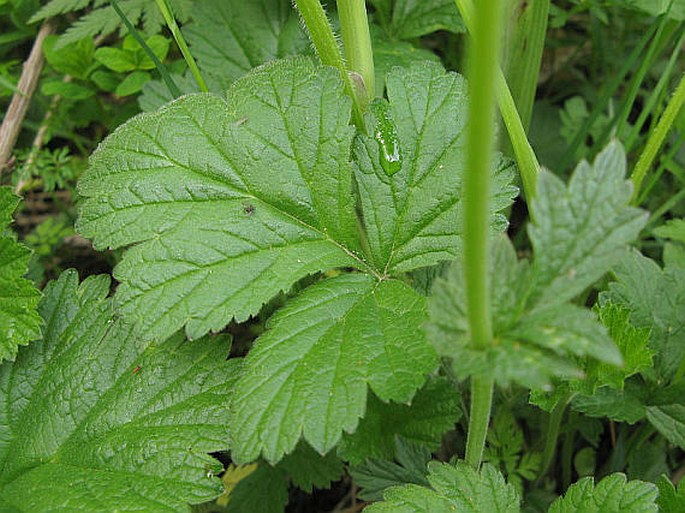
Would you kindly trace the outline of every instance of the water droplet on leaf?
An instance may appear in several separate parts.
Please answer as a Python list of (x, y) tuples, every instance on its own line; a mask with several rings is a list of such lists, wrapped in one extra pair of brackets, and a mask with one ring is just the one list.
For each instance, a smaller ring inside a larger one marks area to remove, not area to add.
[(374, 135), (379, 147), (379, 158), (380, 164), (387, 176), (391, 176), (400, 171), (402, 164), (402, 158), (400, 145), (396, 127), (390, 113), (389, 104), (384, 100), (376, 100), (370, 104), (370, 108), (377, 118), (376, 125), (374, 129)]

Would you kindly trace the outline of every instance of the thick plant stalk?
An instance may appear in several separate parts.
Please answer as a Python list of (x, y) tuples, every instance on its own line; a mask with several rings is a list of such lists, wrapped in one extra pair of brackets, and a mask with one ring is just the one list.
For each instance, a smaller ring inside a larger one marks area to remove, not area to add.
[[(481, 3), (475, 14), (469, 56), (469, 119), (467, 135), (467, 163), (463, 189), (465, 209), (464, 214), (464, 262), (467, 305), (467, 314), (472, 347), (485, 350), (493, 343), (493, 334), (488, 281), (489, 244), (490, 178), (494, 145), (495, 82), (502, 21), (500, 0), (490, 0)], [(494, 381), (490, 376), (474, 375), (471, 384), (471, 409), (465, 459), (473, 467), (480, 467), (489, 421)]]
[(631, 176), (634, 185), (633, 196), (633, 203), (639, 196), (639, 192), (643, 181), (664, 141), (685, 101), (685, 74), (684, 74), (673, 96), (669, 102), (653, 132), (652, 132)]
[(24, 64), (17, 87), (17, 91), (13, 96), (0, 128), (0, 176), (7, 165), (20, 132), (29, 104), (37, 86), (44, 63), (44, 58), (42, 47), (45, 38), (55, 31), (55, 25), (49, 20), (43, 24), (39, 30), (28, 58)]
[[(517, 162), (528, 204), (530, 205), (535, 195), (537, 177), (540, 167), (535, 154), (528, 140), (525, 129), (514, 100), (503, 73), (497, 66), (494, 77), (495, 89), (498, 105), (514, 151), (515, 158)], [(469, 0), (454, 0), (457, 6), (470, 34), (474, 36), (477, 30), (473, 3)], [(535, 213), (531, 211), (531, 217)]]
[(295, 0), (295, 4), (305, 24), (318, 55), (323, 64), (337, 68), (340, 72), (345, 84), (345, 91), (353, 99), (353, 121), (358, 128), (363, 129), (364, 125), (363, 116), (363, 108), (353, 80), (349, 74), (326, 14), (319, 0)]
[(337, 0), (338, 12), (340, 20), (344, 51), (349, 71), (355, 72), (361, 76), (363, 83), (363, 90), (358, 93), (363, 95), (363, 105), (375, 97), (375, 77), (373, 55), (365, 0)]

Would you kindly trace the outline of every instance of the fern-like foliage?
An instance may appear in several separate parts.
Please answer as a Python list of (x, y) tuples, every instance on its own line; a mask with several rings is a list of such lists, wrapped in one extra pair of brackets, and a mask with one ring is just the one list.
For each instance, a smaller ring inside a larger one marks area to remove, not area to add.
[[(31, 18), (30, 22), (36, 22), (55, 16), (79, 12), (86, 10), (66, 31), (58, 40), (56, 47), (59, 48), (82, 39), (108, 35), (118, 30), (125, 30), (120, 18), (116, 13), (110, 3), (104, 0), (50, 0)], [(122, 11), (132, 24), (142, 26), (143, 32), (147, 35), (158, 33), (165, 23), (163, 18), (155, 3), (148, 0), (120, 0), (119, 5)], [(177, 19), (182, 22), (189, 20), (193, 0), (170, 0), (170, 5)]]

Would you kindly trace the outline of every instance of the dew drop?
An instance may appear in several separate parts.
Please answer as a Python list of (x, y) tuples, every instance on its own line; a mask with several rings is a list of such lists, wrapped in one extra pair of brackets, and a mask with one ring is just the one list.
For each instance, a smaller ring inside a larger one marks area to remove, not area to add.
[(376, 117), (376, 124), (374, 132), (374, 136), (379, 146), (379, 158), (380, 164), (387, 176), (391, 176), (400, 171), (402, 164), (402, 158), (399, 140), (395, 124), (391, 116), (388, 103), (384, 100), (376, 100), (370, 104), (370, 108)]

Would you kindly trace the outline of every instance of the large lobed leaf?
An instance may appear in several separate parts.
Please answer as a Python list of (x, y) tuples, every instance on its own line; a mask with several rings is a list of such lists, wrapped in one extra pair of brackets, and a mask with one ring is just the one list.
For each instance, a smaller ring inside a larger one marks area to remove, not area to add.
[(496, 343), (485, 350), (471, 349), (468, 335), (463, 261), (457, 258), (445, 278), (437, 279), (429, 305), (431, 320), (427, 327), (428, 335), (441, 354), (453, 358), (455, 370), (462, 377), (478, 373), (490, 373), (503, 383), (514, 381), (528, 387), (540, 387), (550, 383), (554, 376), (579, 377), (578, 358), (587, 357), (614, 365), (622, 363), (622, 355), (593, 313), (569, 302), (608, 271), (620, 258), (646, 221), (646, 213), (628, 206), (631, 188), (625, 180), (625, 156), (619, 144), (613, 142), (597, 158), (593, 166), (584, 162), (579, 165), (567, 186), (549, 172), (543, 170), (538, 181), (538, 192), (533, 203), (534, 219), (529, 231), (534, 250), (533, 263), (519, 261), (511, 243), (505, 238), (495, 239), (492, 244), (489, 273), (495, 337)]
[(344, 431), (353, 431), (366, 408), (367, 385), (382, 399), (408, 402), (437, 364), (434, 351), (426, 342), (419, 327), (425, 317), (425, 300), (406, 285), (396, 281), (377, 282), (373, 277), (362, 274), (347, 274), (323, 281), (307, 289), (275, 314), (267, 325), (268, 330), (257, 342), (246, 359), (245, 370), (240, 380), (233, 403), (234, 418), (232, 429), (235, 444), (233, 454), (238, 461), (250, 461), (262, 454), (268, 461), (276, 461), (295, 448), (301, 435), (322, 455), (336, 445)]
[(410, 404), (385, 403), (374, 396), (369, 397), (364, 417), (353, 434), (345, 434), (337, 452), (347, 461), (353, 464), (358, 464), (369, 458), (391, 460), (395, 454), (396, 442), (398, 437), (407, 442), (435, 451), (440, 445), (443, 434), (453, 428), (461, 414), (459, 396), (454, 384), (443, 378), (435, 378), (428, 381), (424, 387), (416, 393)]
[(305, 53), (309, 48), (309, 42), (300, 25), (297, 13), (290, 2), (286, 0), (254, 0), (247, 2), (243, 0), (195, 0), (193, 8), (193, 22), (185, 26), (183, 30), (190, 46), (191, 51), (204, 75), (209, 75), (217, 84), (219, 91), (223, 91), (232, 82), (256, 67), (270, 61), (292, 55)]
[[(354, 154), (358, 164), (356, 174), (372, 260), (377, 268), (388, 274), (403, 272), (453, 259), (459, 254), (461, 229), (461, 180), (464, 170), (466, 111), (466, 84), (462, 77), (454, 73), (446, 73), (439, 64), (425, 62), (407, 68), (394, 68), (387, 76), (389, 121), (395, 125), (399, 149), (400, 169), (389, 176), (383, 165), (383, 151), (375, 137), (360, 135), (355, 141)], [(499, 161), (494, 173), (493, 197), (491, 203), (494, 228), (503, 229), (507, 221), (497, 212), (507, 207), (517, 190), (510, 185), (513, 173), (511, 163)]]
[(549, 513), (592, 513), (596, 512), (609, 513), (657, 513), (658, 508), (655, 502), (657, 495), (657, 489), (654, 484), (636, 480), (627, 482), (626, 475), (619, 473), (614, 473), (604, 478), (595, 487), (593, 478), (589, 477), (584, 478), (571, 486), (563, 497), (556, 500), (549, 509)]
[[(413, 484), (388, 489), (384, 494), (384, 502), (375, 503), (364, 510), (370, 513), (450, 513), (456, 511), (466, 513), (516, 513), (520, 512), (518, 495), (513, 485), (507, 484), (501, 474), (492, 465), (486, 464), (478, 472), (460, 460), (455, 466), (436, 462), (430, 462), (428, 479), (432, 489)], [(568, 489), (564, 497), (558, 498), (549, 508), (549, 513), (657, 513), (657, 488), (654, 484), (636, 480), (627, 481), (625, 474), (616, 473), (607, 476), (596, 487), (592, 478), (583, 478)]]
[(240, 321), (257, 312), (263, 303), (307, 274), (333, 267), (360, 264), (353, 252), (357, 245), (348, 156), (352, 130), (348, 125), (351, 103), (345, 96), (336, 70), (315, 67), (309, 60), (300, 59), (267, 65), (233, 84), (225, 101), (212, 95), (193, 95), (182, 98), (155, 113), (135, 117), (109, 137), (93, 155), (90, 167), (78, 186), (85, 199), (78, 226), (81, 232), (94, 238), (95, 247), (137, 245), (127, 252), (114, 274), (122, 283), (117, 293), (122, 312), (142, 327), (143, 336), (165, 338), (184, 325), (191, 339), (222, 328), (234, 317)]
[(187, 511), (187, 504), (205, 502), (221, 493), (221, 482), (215, 477), (222, 469), (221, 464), (206, 453), (228, 448), (228, 418), (226, 408), (238, 373), (238, 363), (225, 360), (229, 347), (226, 337), (208, 338), (189, 343), (177, 335), (162, 343), (144, 344), (129, 327), (113, 319), (112, 301), (106, 297), (109, 291), (109, 277), (91, 277), (79, 285), (76, 272), (68, 271), (47, 287), (40, 310), (46, 324), (44, 339), (20, 351), (15, 362), (0, 366), (0, 506), (13, 506), (20, 511), (133, 511)]
[(493, 466), (486, 464), (478, 471), (461, 461), (454, 465), (435, 462), (430, 462), (428, 480), (432, 489), (412, 484), (388, 489), (384, 494), (384, 502), (375, 503), (364, 510), (369, 513), (451, 513), (456, 511), (466, 513), (518, 513), (520, 500), (515, 488), (511, 484), (507, 484), (502, 476)]
[(584, 161), (578, 165), (567, 186), (558, 178), (548, 171), (542, 171), (538, 180), (537, 194), (532, 206), (534, 217), (529, 233), (535, 255), (532, 275), (535, 282), (534, 297), (539, 303), (558, 304), (570, 300), (601, 278), (622, 257), (626, 247), (637, 235), (646, 222), (647, 212), (628, 206), (632, 192), (632, 183), (625, 180), (626, 166), (625, 152), (618, 142), (614, 140), (599, 154), (592, 166)]
[(602, 296), (602, 300), (615, 302), (624, 305), (630, 310), (632, 323), (636, 326), (650, 330), (650, 346), (656, 351), (655, 360), (655, 367), (658, 375), (666, 380), (672, 379), (685, 357), (685, 283), (682, 278), (682, 268), (669, 264), (663, 269), (654, 261), (634, 251), (623, 259), (614, 271), (617, 280), (609, 285), (609, 291)]
[(10, 187), (0, 187), (0, 362), (6, 359), (14, 359), (19, 345), (25, 345), (40, 336), (42, 320), (36, 310), (41, 295), (31, 282), (23, 277), (27, 273), (30, 251), (15, 241), (14, 238), (4, 233), (11, 221), (13, 212), (19, 201), (19, 197), (15, 196)]

